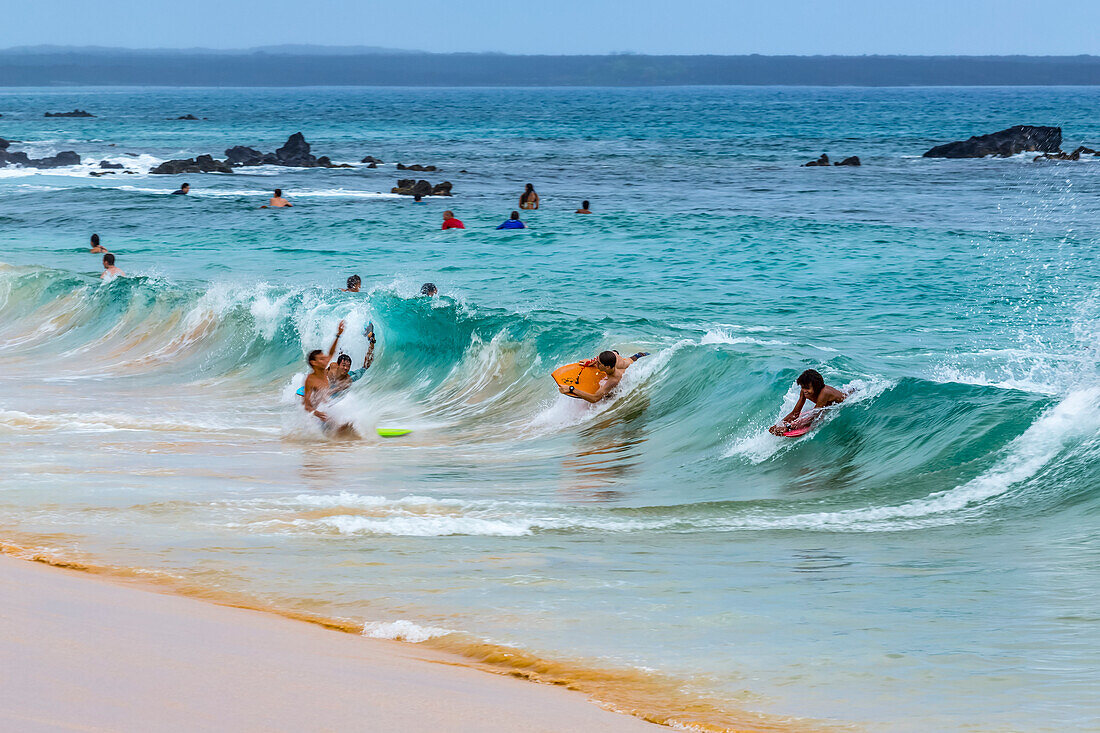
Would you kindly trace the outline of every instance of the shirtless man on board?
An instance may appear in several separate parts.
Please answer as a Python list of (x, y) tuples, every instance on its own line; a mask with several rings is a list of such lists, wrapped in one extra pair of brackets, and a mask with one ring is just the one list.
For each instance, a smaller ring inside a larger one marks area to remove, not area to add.
[(641, 352), (631, 357), (623, 357), (615, 351), (609, 350), (601, 352), (596, 358), (580, 362), (581, 366), (593, 366), (605, 375), (598, 389), (593, 394), (577, 389), (573, 386), (565, 386), (559, 385), (559, 391), (563, 394), (579, 398), (594, 404), (600, 402), (615, 388), (619, 385), (627, 369), (640, 358), (649, 354)]
[[(797, 378), (796, 382), (800, 388), (800, 396), (793, 410), (776, 425), (768, 430), (775, 435), (780, 435), (792, 429), (805, 426), (817, 416), (817, 410), (834, 405), (842, 403), (848, 395), (840, 390), (826, 385), (821, 374), (815, 370), (809, 368)], [(812, 402), (814, 409), (805, 416), (800, 416), (807, 401)]]

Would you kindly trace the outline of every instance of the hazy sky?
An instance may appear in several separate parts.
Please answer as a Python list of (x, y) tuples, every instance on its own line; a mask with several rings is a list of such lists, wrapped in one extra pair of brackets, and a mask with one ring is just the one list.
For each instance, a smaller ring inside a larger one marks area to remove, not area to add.
[(234, 48), (287, 43), (382, 46), (433, 51), (498, 51), (512, 53), (602, 53), (627, 51), (640, 53), (793, 54), (1100, 54), (1100, 0), (1070, 0), (1040, 3), (1015, 0), (591, 0), (274, 0), (31, 0), (5, 12), (0, 29), (0, 47), (38, 44)]

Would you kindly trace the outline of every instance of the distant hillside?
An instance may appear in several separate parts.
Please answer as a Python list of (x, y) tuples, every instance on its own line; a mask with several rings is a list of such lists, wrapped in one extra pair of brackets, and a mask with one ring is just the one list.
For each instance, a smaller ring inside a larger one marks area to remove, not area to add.
[(63, 48), (47, 46), (0, 51), (0, 86), (101, 85), (227, 86), (391, 85), (396, 86), (651, 86), (674, 85), (955, 86), (1008, 85), (1100, 85), (1100, 56), (1055, 57), (779, 56), (658, 56), (634, 55), (574, 56), (517, 56), (498, 54), (442, 54), (363, 47), (276, 46), (230, 51), (198, 49), (140, 50), (97, 48)]

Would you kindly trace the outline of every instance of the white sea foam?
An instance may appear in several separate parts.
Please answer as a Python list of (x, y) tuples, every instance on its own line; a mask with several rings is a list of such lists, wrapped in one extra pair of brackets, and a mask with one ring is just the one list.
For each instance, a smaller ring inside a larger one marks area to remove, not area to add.
[(413, 643), (420, 643), (432, 638), (451, 634), (456, 632), (444, 628), (432, 626), (423, 626), (407, 620), (398, 620), (387, 622), (365, 622), (361, 635), (373, 638), (395, 640)]
[(774, 346), (788, 346), (790, 342), (772, 339), (764, 339), (734, 334), (728, 326), (709, 329), (700, 340), (700, 345), (727, 344), (731, 345), (748, 344)]

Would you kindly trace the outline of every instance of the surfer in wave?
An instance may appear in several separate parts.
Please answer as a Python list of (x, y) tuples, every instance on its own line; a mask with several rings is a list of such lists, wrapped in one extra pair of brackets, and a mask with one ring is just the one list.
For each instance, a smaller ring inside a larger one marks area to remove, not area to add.
[(361, 368), (351, 372), (352, 359), (348, 354), (341, 354), (334, 363), (330, 364), (326, 370), (332, 397), (338, 396), (351, 387), (353, 383), (362, 378), (373, 363), (376, 340), (372, 323), (367, 328), (366, 334), (369, 346)]
[(327, 368), (335, 354), (339, 340), (345, 329), (345, 321), (340, 321), (336, 336), (327, 354), (321, 349), (316, 349), (308, 353), (307, 361), (312, 371), (306, 378), (302, 393), (302, 404), (306, 412), (315, 416), (327, 425), (329, 421), (328, 415), (319, 409), (319, 405), (329, 398), (332, 393)]
[[(796, 383), (800, 388), (800, 396), (793, 410), (778, 423), (770, 428), (769, 432), (775, 435), (781, 435), (797, 428), (808, 427), (818, 415), (818, 410), (842, 403), (848, 395), (840, 390), (826, 385), (821, 374), (814, 369), (807, 369), (796, 379)], [(813, 403), (813, 410), (805, 416), (800, 415), (808, 400)]]
[(568, 386), (559, 384), (559, 391), (563, 394), (582, 399), (594, 404), (604, 399), (621, 381), (627, 369), (640, 358), (649, 354), (640, 352), (630, 357), (623, 357), (616, 351), (609, 350), (601, 352), (596, 358), (580, 362), (581, 367), (594, 367), (605, 375), (596, 391), (592, 393), (577, 389), (573, 384)]

